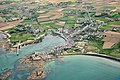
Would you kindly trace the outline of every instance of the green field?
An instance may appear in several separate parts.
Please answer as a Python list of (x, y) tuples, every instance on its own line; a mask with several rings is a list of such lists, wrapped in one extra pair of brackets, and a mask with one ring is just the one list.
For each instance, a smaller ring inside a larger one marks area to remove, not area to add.
[(103, 43), (102, 39), (95, 37), (89, 40), (89, 46), (92, 46), (93, 48), (92, 47), (91, 51), (96, 52), (102, 54), (104, 54), (112, 56), (119, 57), (120, 59), (120, 42), (115, 45), (110, 49), (102, 49)]
[(13, 43), (16, 42), (14, 43), (21, 41), (23, 41), (21, 42), (25, 41), (29, 39), (33, 39), (34, 37), (33, 38), (32, 34), (26, 33), (27, 34), (20, 32), (19, 33), (15, 33), (11, 34), (11, 39), (10, 37), (12, 43), (13, 41)]
[(103, 9), (115, 9), (117, 7), (113, 6), (103, 6)]
[(112, 30), (112, 25), (120, 25), (120, 21), (112, 21), (114, 22), (110, 22), (106, 25), (101, 26), (100, 29), (111, 30)]

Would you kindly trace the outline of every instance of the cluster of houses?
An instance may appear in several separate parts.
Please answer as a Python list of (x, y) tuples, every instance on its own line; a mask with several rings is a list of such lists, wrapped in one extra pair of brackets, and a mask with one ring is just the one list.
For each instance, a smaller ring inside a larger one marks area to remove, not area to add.
[(2, 1), (4, 0), (0, 1), (0, 5), (11, 4), (13, 2), (11, 1)]
[(80, 19), (79, 19), (75, 22), (78, 24), (83, 24), (88, 25), (92, 22), (90, 20)]
[(54, 49), (53, 49), (48, 52), (34, 52), (30, 57), (33, 61), (40, 60), (47, 60), (52, 59), (52, 56), (59, 57), (57, 56), (62, 56), (63, 55), (63, 51), (69, 49), (71, 49), (72, 45), (69, 41), (68, 43), (67, 43), (64, 45), (59, 46), (55, 46)]
[(52, 58), (52, 56), (51, 56), (44, 52), (45, 53), (39, 52), (35, 52), (29, 57), (34, 61), (43, 60), (47, 60)]
[(84, 54), (85, 53), (87, 48), (88, 48), (88, 43), (83, 41), (84, 42), (76, 42), (75, 45), (76, 49), (80, 51), (80, 52)]
[(44, 31), (44, 29), (40, 28), (35, 28), (31, 25), (33, 24), (27, 24), (25, 25), (21, 25), (17, 27), (16, 26), (16, 30), (22, 31), (26, 31), (32, 33), (34, 35)]

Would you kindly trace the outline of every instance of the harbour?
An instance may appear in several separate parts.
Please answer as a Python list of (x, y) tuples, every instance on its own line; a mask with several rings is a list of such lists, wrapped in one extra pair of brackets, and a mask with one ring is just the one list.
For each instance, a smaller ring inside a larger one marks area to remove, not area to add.
[[(32, 52), (41, 51), (41, 52), (44, 51), (48, 51), (52, 49), (50, 48), (55, 48), (53, 47), (57, 46), (61, 44), (64, 44), (64, 40), (58, 37), (55, 37), (51, 35), (49, 35), (44, 38), (42, 43), (34, 44), (28, 46), (22, 47), (20, 51), (20, 55), (18, 56), (17, 57), (15, 53), (4, 54), (0, 54), (1, 55), (0, 58), (1, 60), (0, 65), (3, 65), (1, 66), (0, 67), (0, 69), (5, 68), (11, 68), (9, 67), (13, 68), (14, 64), (12, 65), (10, 64), (14, 63), (19, 59), (28, 54), (31, 54)], [(48, 41), (47, 43), (47, 39), (50, 39), (49, 43)], [(38, 47), (40, 48), (37, 48)]]
[(0, 80), (119, 80), (120, 78), (120, 10), (119, 6), (120, 0), (1, 0), (0, 3)]

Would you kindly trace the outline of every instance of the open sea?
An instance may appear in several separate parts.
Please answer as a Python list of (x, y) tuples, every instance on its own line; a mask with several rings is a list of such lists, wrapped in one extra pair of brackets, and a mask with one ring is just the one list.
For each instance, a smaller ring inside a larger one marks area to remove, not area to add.
[(56, 61), (58, 62), (55, 61), (48, 64), (48, 65), (51, 69), (51, 73), (49, 74), (48, 75), (46, 79), (43, 80), (120, 80), (120, 63), (118, 62), (113, 61), (108, 59), (92, 56), (89, 56), (81, 55), (79, 56), (69, 56), (65, 57), (63, 62), (59, 61), (60, 62)]

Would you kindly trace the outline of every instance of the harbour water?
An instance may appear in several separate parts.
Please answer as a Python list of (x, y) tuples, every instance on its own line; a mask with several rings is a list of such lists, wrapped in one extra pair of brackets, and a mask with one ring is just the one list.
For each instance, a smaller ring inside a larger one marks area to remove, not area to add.
[(43, 52), (48, 51), (50, 50), (56, 46), (63, 45), (65, 43), (64, 39), (61, 38), (57, 36), (48, 35), (46, 36), (45, 36), (43, 40), (42, 41), (42, 42), (35, 44), (34, 44), (27, 46), (21, 48), (19, 56), (16, 55), (16, 53), (8, 53), (3, 50), (0, 49), (0, 69), (0, 73), (2, 73), (2, 69), (1, 71), (2, 68), (6, 68), (10, 69), (14, 68), (14, 66), (17, 60), (18, 60), (28, 54), (30, 54), (36, 51), (41, 51), (41, 52), (45, 51)]

